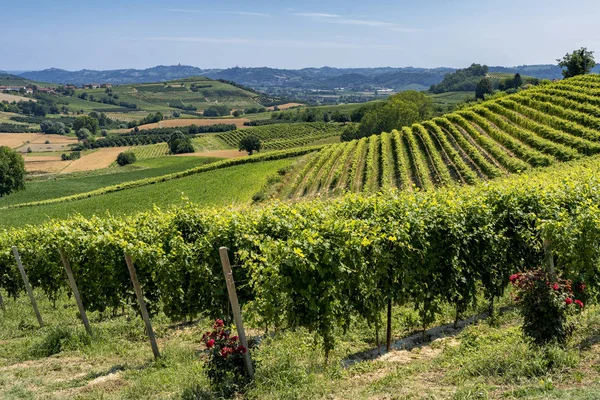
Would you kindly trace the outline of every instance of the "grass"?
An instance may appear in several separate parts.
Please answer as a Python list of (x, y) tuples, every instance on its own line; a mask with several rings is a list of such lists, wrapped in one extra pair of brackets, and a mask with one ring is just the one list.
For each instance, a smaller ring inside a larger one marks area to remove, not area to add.
[[(374, 329), (366, 321), (355, 320), (346, 332), (336, 331), (337, 346), (326, 363), (318, 340), (306, 330), (278, 330), (267, 335), (258, 325), (257, 316), (249, 309), (245, 309), (246, 328), (250, 336), (262, 335), (261, 345), (251, 353), (257, 366), (255, 383), (248, 388), (244, 398), (251, 399), (546, 399), (596, 399), (600, 394), (600, 382), (597, 375), (600, 368), (600, 346), (596, 344), (599, 332), (600, 309), (591, 306), (582, 316), (575, 335), (565, 348), (550, 346), (541, 349), (529, 346), (519, 331), (520, 317), (510, 308), (495, 319), (481, 321), (433, 342), (419, 343), (407, 350), (396, 350), (373, 359), (360, 356), (361, 352), (375, 349)], [(154, 361), (144, 330), (143, 322), (133, 307), (127, 306), (117, 313), (88, 313), (94, 333), (93, 338), (87, 336), (78, 318), (74, 301), (63, 294), (54, 306), (36, 289), (36, 297), (47, 326), (39, 329), (26, 295), (6, 301), (7, 312), (0, 314), (0, 397), (4, 399), (182, 399), (184, 393), (211, 391), (203, 369), (204, 356), (200, 338), (212, 323), (205, 318), (181, 324), (167, 320), (161, 312), (151, 319), (163, 358)], [(419, 328), (413, 307), (394, 307), (392, 324), (394, 339), (406, 337)], [(453, 320), (452, 307), (444, 307), (434, 324), (441, 325)], [(469, 314), (478, 314), (483, 306), (469, 310)]]
[(192, 157), (164, 157), (138, 161), (134, 164), (123, 167), (116, 167), (88, 172), (63, 175), (56, 175), (51, 178), (36, 178), (26, 182), (26, 190), (4, 197), (0, 198), (0, 207), (23, 203), (57, 198), (85, 192), (124, 182), (164, 175), (185, 170), (219, 160), (219, 158), (190, 156)]
[(104, 215), (108, 212), (114, 215), (123, 214), (131, 214), (136, 212), (150, 209), (154, 206), (166, 207), (172, 204), (181, 204), (186, 198), (193, 202), (205, 205), (218, 205), (222, 206), (240, 203), (248, 203), (253, 195), (265, 185), (269, 176), (275, 175), (278, 169), (290, 165), (295, 159), (284, 159), (272, 161), (251, 163), (200, 173), (195, 175), (159, 183), (70, 202), (3, 210), (2, 228), (32, 224), (38, 224), (44, 220), (65, 218), (75, 213), (79, 213), (85, 216)]

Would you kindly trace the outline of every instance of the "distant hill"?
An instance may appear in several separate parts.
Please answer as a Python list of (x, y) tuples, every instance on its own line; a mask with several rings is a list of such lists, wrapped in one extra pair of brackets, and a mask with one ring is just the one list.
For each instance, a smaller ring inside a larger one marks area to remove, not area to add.
[[(79, 85), (90, 83), (132, 84), (137, 83), (163, 82), (197, 76), (203, 76), (213, 79), (223, 79), (239, 83), (256, 89), (277, 87), (281, 88), (330, 90), (342, 87), (359, 90), (376, 86), (386, 87), (398, 90), (415, 87), (424, 89), (442, 82), (445, 75), (457, 71), (453, 68), (435, 68), (431, 69), (410, 67), (400, 68), (385, 67), (377, 68), (334, 68), (330, 67), (297, 69), (280, 69), (264, 67), (250, 68), (237, 67), (225, 69), (202, 69), (197, 67), (182, 65), (158, 66), (146, 69), (90, 70), (69, 71), (61, 69), (52, 68), (40, 71), (23, 72), (18, 75), (31, 80), (61, 84), (74, 84)], [(557, 65), (527, 65), (512, 67), (493, 66), (488, 68), (490, 72), (515, 73), (542, 79), (554, 79), (562, 77), (561, 70)], [(600, 72), (600, 66), (594, 70)]]

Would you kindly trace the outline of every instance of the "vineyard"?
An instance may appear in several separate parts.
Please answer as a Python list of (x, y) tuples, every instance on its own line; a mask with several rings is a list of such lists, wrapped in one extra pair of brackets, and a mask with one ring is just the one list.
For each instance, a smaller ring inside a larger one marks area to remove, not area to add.
[(344, 191), (361, 192), (374, 192), (382, 188), (397, 188), (407, 190), (421, 189), (425, 190), (453, 183), (468, 184), (526, 170), (533, 167), (541, 167), (600, 153), (600, 76), (587, 75), (532, 89), (516, 94), (489, 101), (437, 118), (396, 131), (333, 146), (323, 151), (299, 170), (291, 185), (285, 192), (287, 196), (294, 198), (310, 195), (336, 194)]
[(136, 156), (137, 160), (141, 160), (161, 157), (169, 155), (169, 148), (167, 143), (158, 143), (160, 144), (138, 146), (134, 147), (132, 151)]
[[(595, 157), (493, 181), (486, 184), (419, 192), (391, 192), (374, 196), (348, 195), (336, 200), (315, 200), (295, 204), (275, 203), (266, 208), (232, 210), (206, 209), (191, 205), (167, 211), (153, 210), (133, 217), (73, 218), (69, 220), (0, 233), (0, 287), (12, 297), (21, 294), (24, 290), (10, 246), (18, 246), (32, 284), (54, 300), (67, 289), (58, 249), (67, 251), (86, 308), (91, 311), (105, 311), (133, 302), (123, 252), (132, 254), (152, 313), (161, 311), (175, 321), (200, 315), (215, 317), (227, 315), (228, 303), (217, 249), (222, 245), (230, 248), (236, 281), (245, 282), (239, 293), (242, 304), (251, 305), (264, 326), (304, 327), (321, 334), (326, 352), (334, 348), (334, 328), (346, 326), (354, 316), (376, 323), (387, 302), (415, 305), (424, 327), (431, 323), (444, 303), (456, 308), (458, 314), (474, 301), (480, 290), (490, 302), (503, 293), (511, 273), (543, 262), (542, 239), (550, 241), (559, 269), (570, 278), (587, 282), (593, 294), (599, 287), (600, 207), (599, 157)], [(374, 147), (372, 138), (364, 147)]]
[(331, 123), (296, 123), (292, 124), (275, 124), (250, 128), (242, 130), (236, 130), (219, 134), (216, 136), (233, 148), (237, 148), (241, 139), (246, 136), (251, 135), (257, 136), (261, 141), (263, 150), (280, 150), (309, 145), (318, 140), (341, 135), (343, 129), (342, 125)]

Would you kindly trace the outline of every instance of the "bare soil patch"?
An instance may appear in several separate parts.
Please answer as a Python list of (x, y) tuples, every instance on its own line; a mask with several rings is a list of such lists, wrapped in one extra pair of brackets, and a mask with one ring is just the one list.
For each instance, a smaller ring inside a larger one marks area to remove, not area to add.
[(226, 119), (170, 119), (158, 122), (158, 123), (147, 124), (139, 126), (139, 129), (150, 129), (170, 127), (184, 127), (192, 125), (203, 126), (213, 125), (218, 124), (235, 124), (238, 129), (246, 127), (244, 125), (245, 122), (249, 122), (250, 120), (246, 118), (230, 118)]
[(0, 94), (0, 101), (5, 101), (10, 102), (17, 101), (15, 102), (23, 101), (27, 101), (31, 100), (36, 101), (38, 100), (22, 96), (9, 94), (1, 93)]
[(43, 134), (39, 133), (0, 133), (0, 146), (7, 146), (11, 148), (17, 148), (23, 146), (27, 140), (28, 141), (31, 142), (44, 136)]
[(88, 171), (105, 168), (109, 167), (116, 159), (119, 153), (123, 152), (129, 149), (129, 147), (115, 147), (113, 148), (102, 148), (84, 156), (79, 159), (72, 162), (63, 170), (61, 172), (65, 173), (81, 171)]
[[(284, 110), (295, 107), (305, 106), (305, 104), (299, 103), (295, 103), (291, 102), (293, 103), (288, 103), (280, 105), (279, 105), (276, 107), (280, 110)], [(273, 106), (271, 107), (266, 108), (271, 111), (274, 111), (275, 107), (276, 106)]]
[(217, 151), (198, 152), (194, 153), (182, 154), (176, 156), (190, 156), (207, 157), (230, 158), (238, 158), (242, 157), (247, 156), (247, 152), (241, 152), (237, 150), (215, 150)]

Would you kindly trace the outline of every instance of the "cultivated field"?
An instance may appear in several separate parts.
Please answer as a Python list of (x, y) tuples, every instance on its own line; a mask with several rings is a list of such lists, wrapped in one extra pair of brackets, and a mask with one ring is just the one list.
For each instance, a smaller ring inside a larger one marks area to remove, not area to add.
[(62, 172), (66, 173), (84, 171), (88, 171), (110, 167), (109, 166), (115, 162), (119, 153), (127, 151), (130, 147), (115, 147), (113, 148), (100, 148), (81, 157), (80, 159), (72, 161)]
[(236, 158), (248, 156), (246, 152), (235, 150), (215, 150), (213, 151), (199, 152), (186, 154), (182, 154), (176, 155), (177, 157), (188, 156), (208, 157), (227, 158)]
[(30, 142), (40, 138), (44, 136), (43, 134), (33, 133), (0, 133), (0, 146), (7, 146), (11, 148), (17, 148), (21, 147), (27, 143), (25, 142)]
[[(299, 103), (295, 103), (291, 102), (293, 103), (287, 103), (279, 105), (276, 106), (279, 110), (285, 110), (296, 107), (300, 107), (305, 106), (305, 104)], [(268, 110), (273, 111), (275, 108), (275, 105), (267, 108)]]
[(193, 119), (175, 118), (173, 119), (164, 120), (157, 123), (147, 124), (139, 126), (139, 130), (145, 129), (149, 129), (173, 127), (186, 127), (191, 125), (206, 126), (220, 124), (235, 124), (238, 129), (245, 128), (244, 123), (250, 120), (246, 118), (225, 118), (205, 119), (203, 118)]
[(467, 108), (461, 111), (395, 131), (329, 147), (308, 163), (298, 173), (290, 190), (292, 197), (317, 194), (338, 193), (347, 190), (358, 192), (375, 192), (381, 188), (428, 189), (453, 183), (469, 184), (536, 167), (541, 167), (600, 153), (600, 76), (590, 75), (539, 87)]
[(10, 103), (12, 102), (27, 101), (31, 100), (34, 101), (38, 101), (35, 99), (18, 95), (8, 94), (0, 92), (0, 102), (5, 101)]

